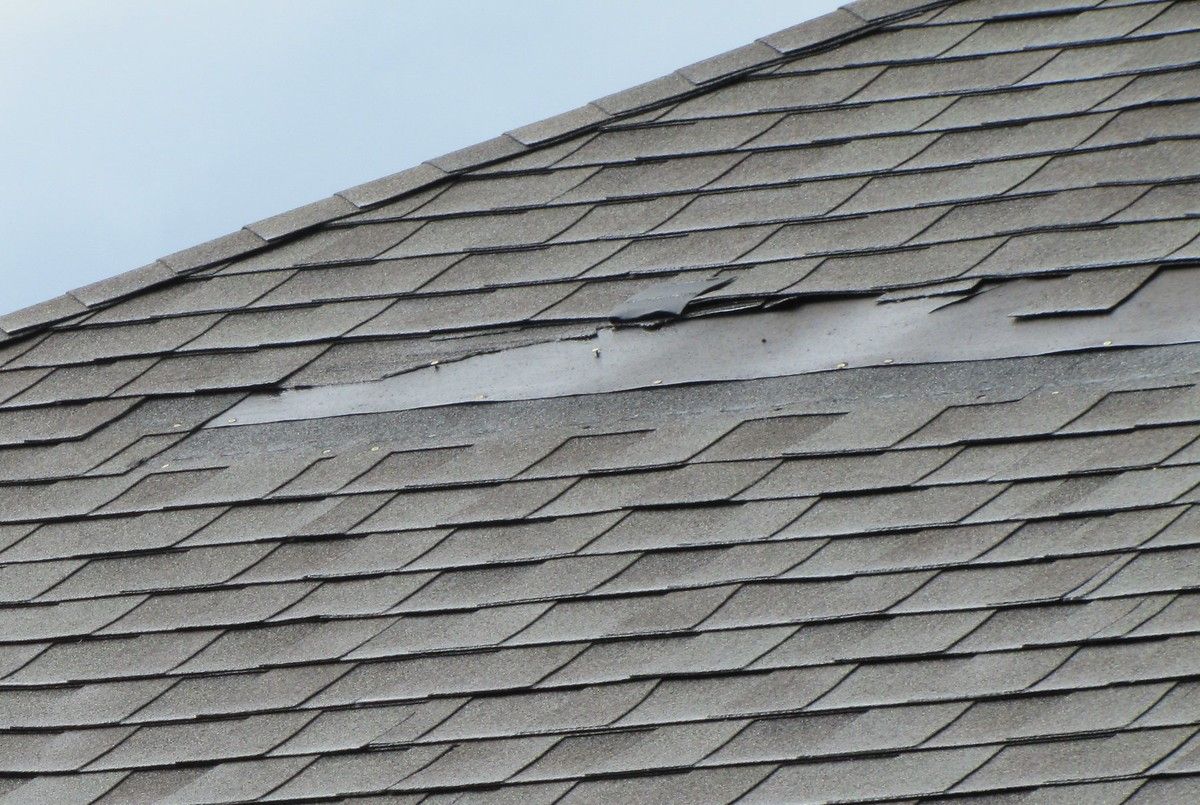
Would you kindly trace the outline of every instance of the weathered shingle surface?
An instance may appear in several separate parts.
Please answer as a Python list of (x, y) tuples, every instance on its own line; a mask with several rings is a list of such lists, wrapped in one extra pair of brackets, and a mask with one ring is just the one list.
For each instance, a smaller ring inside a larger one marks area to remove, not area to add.
[(929, 4), (860, 0), (844, 11), (542, 123), (294, 212), (0, 321), (10, 335), (0, 343), (0, 802), (204, 803), (390, 796), (402, 802), (1187, 802), (1200, 793), (1200, 194), (1200, 3), (990, 0)]

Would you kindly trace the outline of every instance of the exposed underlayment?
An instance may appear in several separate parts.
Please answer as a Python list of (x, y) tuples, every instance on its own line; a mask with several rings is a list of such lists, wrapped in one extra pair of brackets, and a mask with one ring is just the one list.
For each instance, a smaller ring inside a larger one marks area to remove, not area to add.
[(1200, 801), (1200, 48), (1198, 0), (967, 0), (945, 3), (863, 0), (844, 10), (577, 111), (314, 205), (4, 320), (0, 352), (0, 803), (335, 801), (530, 803), (792, 802), (1145, 803)]

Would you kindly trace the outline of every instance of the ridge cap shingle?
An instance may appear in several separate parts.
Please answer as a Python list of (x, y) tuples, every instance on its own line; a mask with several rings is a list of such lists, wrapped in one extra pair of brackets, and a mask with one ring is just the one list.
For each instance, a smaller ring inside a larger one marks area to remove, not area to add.
[(248, 255), (307, 230), (403, 197), (466, 171), (519, 156), (562, 139), (580, 135), (612, 121), (715, 88), (720, 83), (780, 60), (832, 47), (899, 20), (954, 3), (959, 0), (855, 0), (841, 8), (684, 67), (669, 74), (453, 152), (426, 161), (405, 170), (334, 193), (333, 195), (245, 226), (240, 229), (161, 258), (147, 265), (77, 288), (60, 296), (0, 316), (0, 343), (37, 333), (47, 327), (168, 283), (212, 265)]

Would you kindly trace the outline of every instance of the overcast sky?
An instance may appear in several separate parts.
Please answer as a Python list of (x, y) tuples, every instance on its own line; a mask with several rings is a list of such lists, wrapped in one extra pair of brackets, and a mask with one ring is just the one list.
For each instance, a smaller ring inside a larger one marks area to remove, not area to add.
[(263, 218), (570, 108), (834, 9), (833, 0), (219, 0), (0, 0), (0, 314), (117, 273)]

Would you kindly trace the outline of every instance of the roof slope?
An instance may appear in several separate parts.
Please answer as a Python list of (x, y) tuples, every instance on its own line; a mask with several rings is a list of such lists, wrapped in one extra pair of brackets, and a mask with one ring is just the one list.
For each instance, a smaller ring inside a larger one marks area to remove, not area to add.
[(0, 802), (214, 802), (389, 797), (412, 802), (1084, 801), (1102, 803), (1192, 801), (1200, 794), (1198, 687), (1200, 589), (1200, 271), (1200, 3), (983, 0), (917, 5), (866, 1), (574, 113), (276, 219), (2, 321), (0, 352)]

